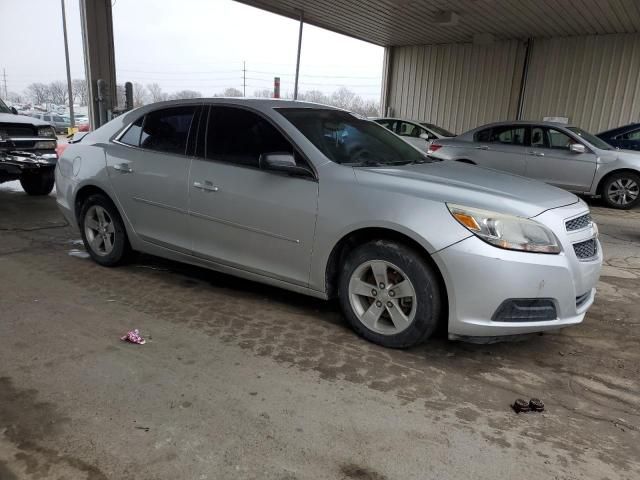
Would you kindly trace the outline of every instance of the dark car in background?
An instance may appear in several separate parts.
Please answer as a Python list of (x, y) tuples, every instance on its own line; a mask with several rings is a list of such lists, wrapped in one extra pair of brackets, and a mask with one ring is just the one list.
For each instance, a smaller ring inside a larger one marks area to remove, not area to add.
[(29, 116), (19, 115), (15, 109), (9, 107), (0, 100), (0, 183), (8, 181), (19, 180), (25, 192), (31, 195), (46, 195), (52, 191), (55, 182), (54, 171), (57, 161), (56, 147), (57, 139), (55, 130), (49, 123)]
[(612, 146), (622, 149), (633, 150), (640, 151), (640, 123), (633, 123), (631, 124), (619, 127), (599, 133), (597, 136)]

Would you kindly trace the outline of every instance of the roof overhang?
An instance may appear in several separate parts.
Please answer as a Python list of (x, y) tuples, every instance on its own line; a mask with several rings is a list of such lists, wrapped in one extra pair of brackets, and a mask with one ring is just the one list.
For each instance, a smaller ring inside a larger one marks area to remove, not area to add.
[(302, 14), (306, 23), (382, 46), (422, 45), (427, 44), (462, 43), (477, 41), (486, 42), (492, 39), (542, 37), (553, 37), (640, 32), (640, 3), (636, 0), (583, 0), (579, 2), (572, 0), (459, 0), (448, 1), (431, 0), (236, 0), (242, 3), (298, 20)]

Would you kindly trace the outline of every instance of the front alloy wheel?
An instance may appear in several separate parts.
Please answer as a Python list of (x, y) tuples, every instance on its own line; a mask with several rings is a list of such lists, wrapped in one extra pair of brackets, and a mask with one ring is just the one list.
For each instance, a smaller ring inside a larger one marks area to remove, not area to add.
[(635, 206), (640, 199), (640, 177), (632, 172), (622, 172), (613, 175), (608, 178), (603, 186), (603, 198), (609, 207), (620, 209), (629, 209)]
[(357, 247), (347, 254), (339, 279), (338, 294), (343, 313), (354, 330), (369, 341), (391, 348), (406, 348), (417, 344), (428, 338), (435, 330), (439, 321), (442, 308), (442, 296), (440, 283), (434, 267), (423, 254), (400, 243), (384, 240), (377, 240)]

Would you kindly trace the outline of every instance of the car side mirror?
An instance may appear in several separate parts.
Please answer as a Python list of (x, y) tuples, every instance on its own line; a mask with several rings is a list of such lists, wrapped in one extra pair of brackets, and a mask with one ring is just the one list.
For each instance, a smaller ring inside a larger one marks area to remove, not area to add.
[(297, 176), (311, 176), (311, 172), (307, 168), (300, 166), (296, 163), (295, 157), (291, 153), (285, 152), (275, 152), (271, 153), (262, 154), (259, 159), (259, 167), (264, 170), (286, 173), (287, 174)]
[(419, 135), (419, 138), (426, 140), (429, 140), (431, 138), (429, 134), (424, 132)]
[(10, 107), (11, 112), (14, 114), (18, 115), (18, 111), (15, 107), (11, 106), (13, 107)]
[(585, 153), (586, 149), (585, 145), (578, 143), (573, 143), (569, 145), (569, 150), (574, 153)]

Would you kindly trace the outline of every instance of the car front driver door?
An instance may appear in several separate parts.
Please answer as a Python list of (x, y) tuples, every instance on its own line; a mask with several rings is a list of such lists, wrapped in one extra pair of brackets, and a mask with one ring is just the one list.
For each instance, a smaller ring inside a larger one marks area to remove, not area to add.
[(571, 144), (582, 143), (567, 134), (557, 129), (543, 126), (532, 126), (531, 131), (531, 142), (527, 158), (526, 176), (575, 192), (590, 192), (596, 169), (597, 157), (587, 146), (584, 153), (570, 151)]
[(318, 183), (311, 172), (308, 176), (293, 176), (261, 169), (259, 165), (260, 155), (270, 153), (294, 153), (300, 165), (307, 165), (290, 143), (270, 121), (253, 111), (238, 107), (226, 106), (210, 106), (206, 131), (199, 135), (198, 148), (190, 170), (189, 186), (190, 194), (189, 219), (194, 255), (220, 264), (302, 286), (308, 286), (312, 248), (315, 231), (318, 200)]

